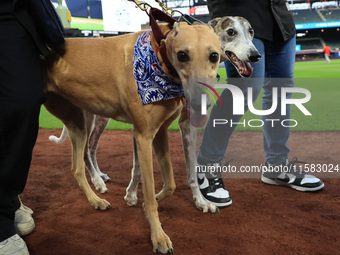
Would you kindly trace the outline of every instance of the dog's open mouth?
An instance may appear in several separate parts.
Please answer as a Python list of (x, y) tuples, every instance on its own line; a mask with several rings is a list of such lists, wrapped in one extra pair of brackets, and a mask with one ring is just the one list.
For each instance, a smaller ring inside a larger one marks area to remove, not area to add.
[(187, 105), (187, 110), (188, 116), (190, 120), (192, 126), (197, 127), (203, 127), (206, 123), (208, 119), (208, 115), (202, 115), (200, 111), (195, 111), (188, 103)]
[(244, 77), (250, 77), (253, 73), (253, 69), (250, 64), (251, 63), (240, 60), (233, 52), (226, 51), (225, 53), (228, 58), (228, 59), (235, 67), (238, 71), (241, 76)]

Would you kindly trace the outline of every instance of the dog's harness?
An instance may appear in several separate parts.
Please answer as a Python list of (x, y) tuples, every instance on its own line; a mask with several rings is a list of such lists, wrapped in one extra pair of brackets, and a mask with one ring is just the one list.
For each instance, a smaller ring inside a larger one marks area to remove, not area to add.
[(138, 93), (143, 104), (146, 104), (154, 102), (176, 98), (184, 96), (184, 92), (180, 83), (177, 83), (169, 77), (167, 75), (163, 70), (160, 62), (151, 46), (150, 40), (151, 30), (148, 30), (139, 36), (134, 47), (133, 62), (133, 73), (136, 83)]

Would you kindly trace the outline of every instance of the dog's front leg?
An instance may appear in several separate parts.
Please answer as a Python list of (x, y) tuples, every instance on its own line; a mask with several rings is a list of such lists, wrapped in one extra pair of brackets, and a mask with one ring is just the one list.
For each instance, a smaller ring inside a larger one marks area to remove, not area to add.
[(155, 189), (153, 172), (152, 161), (152, 141), (153, 137), (149, 134), (139, 134), (135, 132), (136, 143), (141, 173), (142, 184), (144, 199), (144, 209), (145, 215), (150, 225), (151, 233), (151, 238), (154, 252), (169, 253), (167, 252), (173, 253), (173, 247), (170, 239), (163, 230), (159, 220), (158, 211), (158, 204), (155, 197)]
[(196, 207), (204, 213), (210, 212), (215, 213), (219, 211), (218, 207), (212, 204), (205, 200), (199, 189), (197, 178), (196, 168), (196, 146), (197, 132), (196, 128), (191, 126), (188, 116), (186, 107), (183, 108), (181, 115), (178, 122), (181, 132), (183, 149), (185, 157), (186, 162), (187, 178), (187, 182), (192, 192)]

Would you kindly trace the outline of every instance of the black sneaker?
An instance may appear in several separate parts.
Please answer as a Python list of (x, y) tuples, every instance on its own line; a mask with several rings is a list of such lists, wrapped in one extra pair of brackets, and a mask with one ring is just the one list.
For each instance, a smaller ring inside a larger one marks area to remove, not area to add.
[(204, 198), (209, 202), (215, 205), (220, 208), (226, 207), (231, 205), (232, 201), (229, 195), (229, 192), (225, 189), (223, 181), (221, 177), (221, 163), (213, 163), (215, 164), (197, 165), (196, 169), (199, 188)]
[(263, 183), (274, 185), (280, 185), (287, 186), (293, 189), (300, 191), (316, 191), (320, 190), (324, 187), (324, 183), (320, 179), (305, 172), (296, 168), (295, 163), (304, 163), (306, 162), (301, 162), (294, 158), (290, 163), (287, 158), (284, 164), (276, 166), (269, 164), (267, 160), (263, 166), (261, 179)]

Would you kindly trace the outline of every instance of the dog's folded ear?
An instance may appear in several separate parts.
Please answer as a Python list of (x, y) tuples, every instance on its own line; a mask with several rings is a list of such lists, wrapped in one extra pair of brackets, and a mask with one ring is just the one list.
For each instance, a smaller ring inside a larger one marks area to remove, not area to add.
[(215, 28), (217, 24), (221, 19), (220, 17), (216, 18), (215, 18), (209, 21), (208, 24), (210, 26), (213, 28)]
[(175, 37), (178, 33), (180, 30), (179, 26), (179, 22), (175, 22), (173, 26), (173, 28), (171, 32), (171, 35)]

